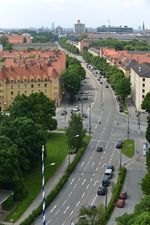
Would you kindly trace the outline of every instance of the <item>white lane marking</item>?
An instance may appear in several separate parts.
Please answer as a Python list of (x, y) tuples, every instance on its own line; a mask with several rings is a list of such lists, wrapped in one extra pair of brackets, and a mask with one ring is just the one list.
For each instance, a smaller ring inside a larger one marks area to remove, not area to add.
[(105, 152), (104, 150), (103, 154), (107, 153)]
[(98, 165), (102, 164), (101, 163), (101, 161), (99, 161)]
[(55, 214), (56, 215), (59, 213), (60, 209), (59, 208)]
[(83, 176), (83, 173), (81, 173), (81, 176)]
[(73, 181), (74, 183), (75, 178), (74, 177), (70, 183), (72, 186)]
[(97, 197), (97, 195), (96, 195), (93, 200), (91, 204), (92, 205), (93, 205)]
[(87, 163), (88, 166), (89, 162), (89, 160)]
[(49, 219), (51, 220), (47, 221), (46, 225), (47, 224), (48, 224), (53, 220)]
[(64, 215), (66, 213), (70, 206), (68, 206), (63, 213)]
[(70, 214), (71, 216), (74, 212), (74, 211), (73, 209)]
[(85, 178), (83, 182), (82, 183), (82, 187), (86, 181), (86, 179)]
[(95, 175), (95, 171), (93, 174), (93, 178)]
[(86, 191), (88, 189), (89, 185), (89, 183), (86, 187)]
[(82, 168), (85, 162), (82, 162), (81, 166)]
[(68, 196), (70, 197), (72, 193), (72, 191), (71, 191)]
[(67, 201), (68, 200), (65, 200), (62, 205), (64, 206)]
[(81, 197), (82, 199), (84, 197), (85, 193), (86, 192), (84, 192)]
[(76, 188), (77, 184), (75, 184), (74, 186), (74, 190)]
[(92, 179), (91, 177), (90, 182), (92, 182), (93, 178)]
[(57, 206), (58, 205), (55, 205), (50, 212), (52, 213)]
[(85, 172), (86, 168), (86, 166), (84, 169)]
[(97, 124), (95, 127), (96, 130), (97, 126)]
[(76, 208), (80, 203), (80, 201), (78, 201), (76, 205)]
[(101, 159), (103, 159), (103, 155), (102, 154)]
[(65, 220), (64, 223), (61, 225), (65, 225)]
[(92, 144), (90, 149), (94, 148), (93, 147), (93, 146)]
[(100, 181), (98, 180), (96, 180), (94, 184), (94, 186)]
[(81, 178), (79, 176), (78, 180), (79, 182)]
[(95, 170), (96, 172), (98, 170), (98, 166)]
[(93, 162), (92, 167), (95, 165), (95, 162)]

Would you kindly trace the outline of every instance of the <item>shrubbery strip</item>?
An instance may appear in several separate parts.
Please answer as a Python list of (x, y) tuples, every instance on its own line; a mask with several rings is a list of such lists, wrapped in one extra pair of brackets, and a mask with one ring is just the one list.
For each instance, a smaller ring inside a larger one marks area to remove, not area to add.
[(127, 171), (125, 167), (122, 167), (120, 170), (118, 178), (116, 185), (115, 185), (113, 190), (111, 199), (106, 210), (106, 220), (107, 222), (110, 218), (116, 204), (116, 202), (118, 199), (120, 193), (122, 189), (125, 179)]

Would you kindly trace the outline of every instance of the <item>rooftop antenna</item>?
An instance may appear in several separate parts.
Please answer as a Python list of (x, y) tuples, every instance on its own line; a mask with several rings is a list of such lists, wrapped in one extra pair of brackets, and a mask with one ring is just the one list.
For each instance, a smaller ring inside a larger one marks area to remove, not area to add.
[(110, 27), (110, 17), (108, 20), (108, 27)]

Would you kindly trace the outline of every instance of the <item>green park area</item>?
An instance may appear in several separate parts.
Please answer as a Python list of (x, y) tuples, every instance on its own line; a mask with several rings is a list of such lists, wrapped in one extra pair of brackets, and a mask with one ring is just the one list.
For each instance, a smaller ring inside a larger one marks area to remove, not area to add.
[(133, 140), (128, 139), (123, 142), (121, 150), (123, 154), (127, 156), (128, 157), (132, 158), (134, 154), (135, 149), (134, 142)]
[[(46, 146), (46, 152), (47, 154), (45, 162), (45, 182), (46, 182), (53, 176), (56, 171), (60, 166), (64, 160), (69, 150), (67, 143), (67, 139), (65, 134), (51, 133), (49, 136)], [(25, 183), (27, 188), (28, 194), (26, 198), (25, 198), (21, 201), (17, 202), (15, 207), (12, 212), (8, 215), (6, 219), (10, 221), (11, 220), (16, 221), (23, 213), (33, 201), (38, 193), (40, 192), (41, 188), (41, 181), (42, 177), (41, 172), (41, 165), (39, 165), (38, 168), (34, 169), (32, 173), (28, 174), (25, 178)], [(51, 166), (50, 163), (55, 163), (55, 165)]]

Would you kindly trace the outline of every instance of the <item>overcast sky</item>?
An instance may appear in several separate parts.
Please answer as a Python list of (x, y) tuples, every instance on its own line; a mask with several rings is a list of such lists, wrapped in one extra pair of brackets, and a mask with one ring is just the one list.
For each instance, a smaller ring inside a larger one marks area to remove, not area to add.
[(88, 27), (95, 27), (100, 26), (105, 24), (108, 25), (110, 20), (110, 25), (127, 25), (136, 28), (141, 25), (144, 21), (146, 28), (150, 28), (150, 0), (0, 0), (0, 28), (12, 28), (16, 27), (20, 28), (31, 27), (42, 27), (42, 26), (50, 28), (53, 21), (55, 23), (55, 27), (59, 25), (63, 27), (73, 27), (73, 25), (78, 19)]

